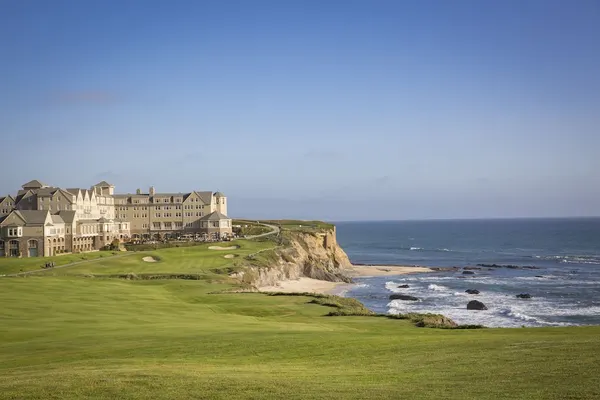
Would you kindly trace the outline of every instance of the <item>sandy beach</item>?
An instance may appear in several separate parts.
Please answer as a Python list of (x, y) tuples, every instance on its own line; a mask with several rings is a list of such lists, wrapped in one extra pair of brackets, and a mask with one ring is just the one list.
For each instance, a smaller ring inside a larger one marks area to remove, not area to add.
[(433, 270), (427, 267), (409, 266), (388, 266), (366, 265), (354, 265), (353, 267), (347, 270), (347, 274), (352, 277), (365, 277), (388, 276), (399, 275), (413, 273), (417, 273), (432, 272)]
[(257, 288), (261, 291), (266, 292), (304, 293), (302, 292), (319, 293), (330, 293), (338, 286), (347, 284), (343, 282), (335, 282), (325, 281), (303, 277), (302, 277), (297, 280), (280, 281), (276, 286), (265, 286)]
[[(271, 292), (302, 293), (304, 292), (342, 295), (354, 285), (343, 282), (335, 282), (325, 281), (303, 277), (296, 280), (281, 281), (276, 286), (265, 286), (257, 288), (262, 292)], [(354, 266), (344, 271), (348, 276), (355, 277), (364, 277), (387, 276), (399, 275), (413, 273), (431, 272), (432, 270), (425, 267), (403, 266)]]

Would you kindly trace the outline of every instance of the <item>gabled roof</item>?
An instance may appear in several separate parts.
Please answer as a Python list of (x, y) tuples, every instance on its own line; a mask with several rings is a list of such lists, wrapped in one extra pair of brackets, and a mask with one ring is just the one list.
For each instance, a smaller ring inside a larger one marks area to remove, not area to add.
[(7, 200), (12, 201), (13, 205), (13, 207), (16, 203), (15, 199), (10, 195), (5, 196), (1, 197), (0, 198), (0, 204)]
[(71, 223), (74, 221), (76, 213), (76, 211), (70, 210), (62, 210), (58, 212), (57, 215), (59, 215), (65, 223)]
[(54, 195), (55, 192), (59, 190), (59, 188), (53, 187), (47, 187), (39, 189), (35, 192), (38, 196), (39, 197), (48, 197)]
[(76, 188), (69, 188), (65, 189), (67, 192), (72, 194), (76, 196), (80, 193), (82, 189)]
[(199, 219), (202, 221), (217, 221), (225, 219), (231, 219), (227, 216), (217, 211), (214, 212), (209, 214)]
[(216, 192), (215, 194), (214, 192), (214, 196), (218, 198), (219, 197), (225, 197), (225, 195), (224, 194), (220, 192)]
[(156, 193), (152, 196), (155, 197), (182, 197), (186, 194), (184, 193), (178, 192), (180, 193)]
[(108, 187), (113, 187), (115, 186), (111, 184), (103, 180), (104, 181), (102, 181), (92, 187), (99, 187), (103, 188)]
[(22, 185), (22, 187), (23, 189), (28, 188), (42, 188), (47, 187), (47, 185), (37, 180), (32, 180)]
[(64, 220), (60, 217), (62, 216), (56, 215), (51, 215), (52, 223), (55, 224), (60, 224), (64, 223)]
[(195, 191), (203, 202), (208, 205), (209, 204), (211, 204), (212, 200), (212, 195), (213, 195), (212, 191), (206, 191), (198, 192), (200, 191)]
[(70, 192), (59, 188), (53, 187), (46, 187), (48, 188), (43, 188), (36, 191), (36, 194), (40, 197), (50, 197), (55, 195), (58, 193), (62, 194), (68, 201), (72, 203), (73, 201), (72, 197), (73, 193)]
[(33, 195), (33, 192), (30, 190), (20, 190), (15, 200), (15, 205), (20, 203), (20, 201), (24, 198), (29, 197)]
[(31, 224), (35, 225), (38, 224), (40, 225), (45, 223), (49, 211), (45, 210), (16, 210), (12, 211), (27, 223), (25, 224)]

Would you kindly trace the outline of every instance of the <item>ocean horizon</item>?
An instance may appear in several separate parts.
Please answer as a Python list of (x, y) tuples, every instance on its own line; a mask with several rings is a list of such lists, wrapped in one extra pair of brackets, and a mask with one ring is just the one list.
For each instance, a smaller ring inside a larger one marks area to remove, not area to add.
[[(566, 217), (558, 218), (449, 219), (445, 220), (363, 221), (336, 222), (338, 241), (353, 263), (376, 265), (414, 265), (432, 267), (454, 267), (455, 270), (392, 277), (358, 278), (356, 286), (347, 292), (348, 296), (355, 297), (374, 311), (388, 313), (423, 312), (439, 313), (465, 324), (480, 324), (491, 327), (600, 325), (600, 217)], [(466, 304), (471, 300), (480, 300), (489, 308), (483, 311), (466, 310)], [(388, 300), (392, 293), (402, 293), (417, 297), (418, 301)], [(480, 290), (480, 295), (471, 295), (464, 292), (468, 289)], [(531, 295), (531, 299), (520, 299), (515, 296), (524, 293)], [(512, 266), (495, 268), (483, 267), (477, 264)], [(463, 274), (464, 267), (473, 273)], [(409, 288), (398, 288), (407, 284)]]

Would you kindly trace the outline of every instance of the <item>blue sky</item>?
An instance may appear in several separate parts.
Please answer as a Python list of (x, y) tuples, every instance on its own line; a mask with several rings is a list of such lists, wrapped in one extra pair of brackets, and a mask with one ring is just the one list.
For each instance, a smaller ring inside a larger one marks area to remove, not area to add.
[(341, 1), (0, 1), (0, 142), (3, 165), (0, 193), (13, 193), (27, 180), (35, 178), (60, 187), (87, 187), (103, 179), (115, 184), (120, 193), (155, 185), (158, 191), (219, 190), (228, 194), (231, 217), (352, 220), (600, 215), (600, 1)]

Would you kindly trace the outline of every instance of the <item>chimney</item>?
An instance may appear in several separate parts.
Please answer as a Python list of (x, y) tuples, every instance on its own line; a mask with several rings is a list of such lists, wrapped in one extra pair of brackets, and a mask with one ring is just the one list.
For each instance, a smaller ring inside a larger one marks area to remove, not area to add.
[(136, 189), (136, 194), (139, 195), (141, 194), (141, 189), (137, 188), (139, 189)]
[(154, 186), (150, 186), (149, 190), (149, 194), (150, 196), (154, 196), (155, 194), (155, 190)]

